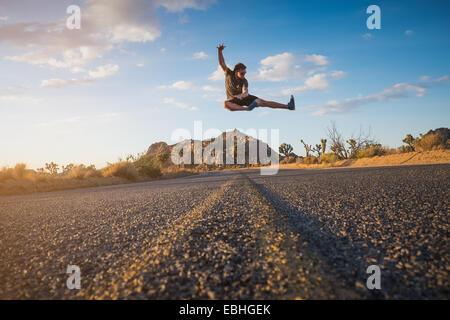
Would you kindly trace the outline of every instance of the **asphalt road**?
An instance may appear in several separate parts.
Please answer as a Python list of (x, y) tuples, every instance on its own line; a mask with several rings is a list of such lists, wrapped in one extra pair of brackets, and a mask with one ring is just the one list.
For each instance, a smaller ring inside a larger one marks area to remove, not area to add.
[[(450, 299), (449, 215), (450, 165), (421, 166), (312, 170), (281, 170), (276, 176), (261, 176), (258, 170), (225, 171), (171, 180), (17, 196), (0, 197), (0, 299), (297, 299)], [(379, 265), (381, 272), (381, 289), (369, 290), (366, 286), (368, 265)], [(69, 290), (66, 285), (68, 265), (78, 265), (81, 271), (81, 289)]]

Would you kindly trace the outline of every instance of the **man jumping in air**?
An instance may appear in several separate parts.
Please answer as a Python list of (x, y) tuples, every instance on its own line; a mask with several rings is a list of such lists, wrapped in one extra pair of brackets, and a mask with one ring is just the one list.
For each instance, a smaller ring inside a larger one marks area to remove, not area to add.
[(283, 109), (295, 110), (295, 102), (292, 94), (289, 104), (283, 104), (271, 101), (267, 101), (248, 94), (248, 82), (245, 77), (246, 71), (246, 66), (241, 63), (236, 64), (233, 71), (226, 66), (222, 52), (225, 47), (223, 43), (218, 46), (218, 57), (220, 65), (225, 74), (225, 83), (227, 99), (223, 104), (223, 107), (231, 111), (250, 111), (259, 106), (262, 107), (278, 108)]

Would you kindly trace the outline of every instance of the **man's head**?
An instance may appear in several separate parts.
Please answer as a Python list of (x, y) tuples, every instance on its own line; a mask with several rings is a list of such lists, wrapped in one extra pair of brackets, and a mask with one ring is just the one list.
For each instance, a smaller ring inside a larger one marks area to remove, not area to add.
[(237, 78), (243, 79), (245, 78), (246, 70), (246, 66), (242, 63), (237, 63), (234, 68), (234, 72)]

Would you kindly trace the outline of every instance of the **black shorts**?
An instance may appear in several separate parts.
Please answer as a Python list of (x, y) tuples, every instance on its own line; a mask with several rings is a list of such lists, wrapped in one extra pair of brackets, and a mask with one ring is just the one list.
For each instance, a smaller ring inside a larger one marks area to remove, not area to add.
[(251, 104), (255, 99), (258, 99), (258, 97), (252, 95), (248, 95), (248, 96), (242, 99), (234, 98), (226, 101), (242, 106), (247, 106)]

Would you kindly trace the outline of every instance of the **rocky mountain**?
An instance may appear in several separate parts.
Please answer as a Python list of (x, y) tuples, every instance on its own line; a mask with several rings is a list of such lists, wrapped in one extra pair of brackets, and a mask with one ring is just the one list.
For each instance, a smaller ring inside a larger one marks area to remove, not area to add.
[[(195, 146), (201, 146), (202, 154), (199, 153), (199, 148), (197, 153), (198, 159), (205, 160), (205, 155), (209, 153), (214, 160), (214, 164), (220, 164), (220, 159), (222, 156), (222, 163), (230, 164), (230, 158), (232, 162), (231, 164), (237, 164), (237, 154), (235, 151), (244, 149), (245, 158), (244, 165), (250, 165), (264, 162), (259, 155), (260, 148), (267, 150), (267, 157), (278, 157), (278, 153), (273, 150), (264, 142), (236, 129), (232, 131), (224, 132), (220, 135), (214, 138), (201, 141), (189, 139), (182, 141), (176, 144), (170, 145), (164, 142), (158, 142), (153, 144), (148, 148), (147, 155), (156, 158), (159, 153), (167, 153), (172, 154), (172, 149), (181, 150), (191, 150), (191, 162), (183, 165), (194, 165), (195, 152)], [(180, 151), (179, 155), (182, 156), (184, 151)], [(219, 144), (222, 139), (222, 146)], [(171, 158), (167, 161), (171, 162)]]

